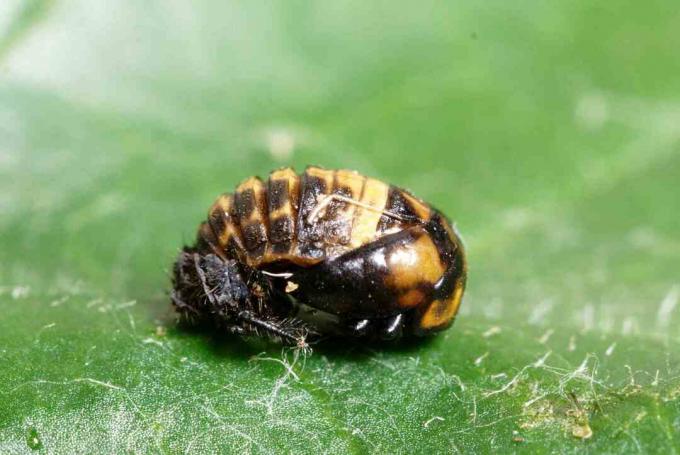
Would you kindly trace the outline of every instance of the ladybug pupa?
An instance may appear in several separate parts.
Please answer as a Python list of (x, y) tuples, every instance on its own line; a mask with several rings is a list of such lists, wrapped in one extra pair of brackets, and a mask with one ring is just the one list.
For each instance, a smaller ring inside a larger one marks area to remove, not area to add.
[(219, 196), (209, 210), (207, 220), (200, 225), (195, 245), (183, 249), (174, 264), (172, 302), (182, 318), (188, 322), (207, 323), (236, 334), (262, 336), (288, 344), (305, 345), (309, 340), (327, 336), (351, 337), (372, 340), (391, 340), (406, 336), (423, 336), (445, 329), (451, 325), (459, 308), (465, 288), (467, 266), (462, 241), (449, 220), (441, 213), (405, 190), (348, 170), (328, 170), (318, 167), (309, 167), (300, 175), (288, 168), (273, 171), (266, 182), (257, 177), (247, 178), (232, 193)]

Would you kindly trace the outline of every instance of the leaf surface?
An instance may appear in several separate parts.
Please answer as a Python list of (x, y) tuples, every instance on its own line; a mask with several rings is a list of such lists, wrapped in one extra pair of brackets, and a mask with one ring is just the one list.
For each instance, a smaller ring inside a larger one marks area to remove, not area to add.
[[(589, 2), (545, 3), (337, 2), (311, 5), (303, 2), (108, 2), (35, 0), (6, 2), (0, 11), (0, 453), (192, 453), (222, 451), (238, 453), (332, 453), (637, 452), (678, 453), (680, 445), (680, 275), (680, 203), (680, 78), (678, 8), (670, 1), (595, 5)], [(168, 300), (169, 269), (179, 246), (193, 240), (195, 229), (214, 197), (248, 176), (290, 164), (300, 170), (307, 164), (349, 168), (408, 188), (452, 217), (466, 240), (470, 264), (469, 288), (454, 328), (424, 343), (398, 346), (325, 345), (308, 355), (255, 341), (177, 329)]]

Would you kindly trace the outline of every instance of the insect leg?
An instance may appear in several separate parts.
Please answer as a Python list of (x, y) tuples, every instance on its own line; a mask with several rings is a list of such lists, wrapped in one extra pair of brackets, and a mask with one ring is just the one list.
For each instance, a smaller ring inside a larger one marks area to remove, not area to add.
[(170, 296), (172, 302), (174, 303), (178, 310), (183, 311), (181, 312), (188, 311), (198, 315), (198, 311), (194, 308), (186, 303), (179, 297), (179, 293), (177, 291), (173, 290)]
[(257, 317), (248, 311), (242, 311), (236, 315), (238, 319), (264, 332), (271, 337), (280, 339), (290, 343), (302, 346), (306, 346), (305, 338), (308, 331), (303, 327), (290, 328), (284, 326), (291, 324), (281, 320), (265, 320)]
[(246, 330), (243, 326), (235, 325), (231, 325), (233, 326), (228, 326), (227, 329), (231, 334), (240, 335), (246, 335)]
[(216, 302), (212, 291), (211, 292), (207, 285), (207, 280), (205, 274), (200, 265), (200, 257), (198, 253), (193, 253), (193, 260), (196, 272), (201, 282), (203, 290), (206, 296), (215, 307), (218, 303)]

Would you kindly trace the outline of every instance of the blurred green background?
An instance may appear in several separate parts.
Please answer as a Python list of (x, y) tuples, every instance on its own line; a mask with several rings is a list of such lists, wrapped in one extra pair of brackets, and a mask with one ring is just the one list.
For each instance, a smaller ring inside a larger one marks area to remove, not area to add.
[[(535, 452), (680, 453), (680, 187), (680, 10), (674, 1), (570, 2), (302, 2), (4, 0), (0, 5), (0, 451), (4, 453), (442, 453)], [(306, 358), (279, 346), (177, 330), (168, 301), (169, 267), (179, 247), (190, 240), (213, 198), (245, 177), (288, 164), (301, 170), (308, 164), (348, 168), (406, 187), (452, 216), (467, 242), (470, 264), (469, 288), (455, 327), (427, 343), (397, 348), (343, 345), (320, 348)]]

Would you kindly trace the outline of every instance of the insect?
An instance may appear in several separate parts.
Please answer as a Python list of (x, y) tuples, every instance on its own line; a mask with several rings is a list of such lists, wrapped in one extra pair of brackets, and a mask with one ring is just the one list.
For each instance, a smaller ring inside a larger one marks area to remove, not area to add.
[(174, 264), (172, 302), (182, 318), (194, 322), (206, 322), (236, 334), (265, 336), (284, 343), (306, 346), (308, 340), (328, 335), (390, 340), (405, 336), (421, 336), (445, 329), (452, 323), (461, 302), (465, 287), (467, 266), (462, 240), (444, 215), (405, 190), (348, 170), (330, 170), (309, 166), (301, 175), (290, 168), (274, 170), (266, 182), (252, 176), (241, 183), (232, 194), (221, 194), (209, 209), (207, 219), (199, 227), (195, 245), (183, 248)]

